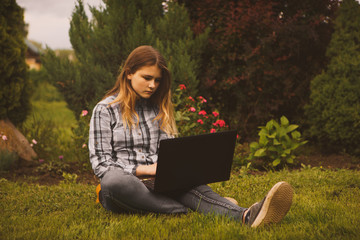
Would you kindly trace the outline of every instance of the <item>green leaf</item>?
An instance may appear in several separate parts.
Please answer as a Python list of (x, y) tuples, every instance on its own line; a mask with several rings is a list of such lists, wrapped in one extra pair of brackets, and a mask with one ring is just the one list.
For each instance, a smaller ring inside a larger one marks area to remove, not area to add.
[(287, 149), (285, 150), (284, 151), (285, 154), (290, 154), (291, 153), (291, 149)]
[(285, 161), (287, 161), (287, 163), (293, 164), (294, 162), (292, 157), (290, 158), (289, 158)]
[(266, 146), (269, 141), (266, 137), (267, 136), (260, 136), (259, 143), (261, 146)]
[(250, 149), (253, 150), (258, 149), (259, 148), (259, 144), (256, 142), (252, 142), (250, 145)]
[(295, 131), (291, 133), (292, 138), (297, 140), (301, 137), (301, 133), (297, 131)]
[(288, 126), (289, 124), (289, 123), (288, 119), (284, 116), (283, 115), (280, 119), (281, 123), (281, 126)]
[(274, 167), (280, 164), (281, 162), (281, 160), (279, 159), (275, 159), (272, 163), (272, 164)]
[(293, 131), (299, 127), (298, 125), (293, 124), (289, 126), (288, 126), (286, 130), (287, 132), (288, 133)]
[(287, 134), (285, 129), (283, 128), (279, 128), (277, 133), (280, 139), (281, 138), (283, 137)]
[(269, 120), (271, 121), (267, 122), (266, 127), (267, 130), (269, 130), (273, 128), (273, 126), (274, 120)]
[(277, 129), (279, 129), (280, 125), (274, 120), (272, 120), (273, 122), (273, 126)]
[(266, 136), (273, 139), (276, 137), (276, 132), (275, 132), (271, 134), (267, 134)]
[(273, 142), (274, 145), (281, 145), (281, 143), (276, 139), (274, 139)]
[(257, 150), (254, 155), (256, 157), (261, 157), (266, 156), (266, 149), (265, 148), (261, 148)]

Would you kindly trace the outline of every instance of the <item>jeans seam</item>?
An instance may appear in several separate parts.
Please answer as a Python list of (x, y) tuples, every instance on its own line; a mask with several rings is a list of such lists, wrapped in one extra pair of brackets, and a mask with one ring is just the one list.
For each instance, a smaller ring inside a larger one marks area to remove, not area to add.
[(191, 192), (200, 198), (200, 200), (204, 200), (210, 203), (219, 205), (226, 208), (230, 210), (239, 210), (229, 204), (218, 201), (208, 197), (201, 193), (193, 189), (189, 192)]

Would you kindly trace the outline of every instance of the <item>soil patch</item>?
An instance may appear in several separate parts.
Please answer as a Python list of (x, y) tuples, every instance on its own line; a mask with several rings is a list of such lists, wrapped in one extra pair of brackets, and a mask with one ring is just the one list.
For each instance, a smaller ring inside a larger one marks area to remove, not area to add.
[(74, 163), (68, 164), (61, 168), (49, 167), (43, 164), (35, 162), (31, 162), (20, 160), (13, 169), (1, 173), (1, 177), (7, 179), (11, 181), (34, 183), (42, 185), (49, 185), (58, 184), (64, 180), (63, 173), (76, 174), (77, 177), (76, 182), (86, 184), (98, 185), (99, 179), (93, 174), (92, 170), (86, 169), (79, 164)]

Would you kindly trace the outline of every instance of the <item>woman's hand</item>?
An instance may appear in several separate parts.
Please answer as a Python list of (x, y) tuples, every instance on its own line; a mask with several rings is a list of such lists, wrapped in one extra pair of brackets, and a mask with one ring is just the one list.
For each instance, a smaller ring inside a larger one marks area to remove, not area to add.
[(139, 165), (136, 170), (136, 176), (141, 176), (145, 175), (150, 176), (155, 176), (156, 174), (157, 163), (150, 165)]

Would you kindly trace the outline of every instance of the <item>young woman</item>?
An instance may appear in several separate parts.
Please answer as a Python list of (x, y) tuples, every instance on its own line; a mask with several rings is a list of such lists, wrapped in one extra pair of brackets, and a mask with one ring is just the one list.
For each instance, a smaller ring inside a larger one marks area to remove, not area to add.
[(147, 188), (139, 178), (143, 176), (156, 175), (157, 154), (160, 140), (176, 136), (177, 130), (173, 114), (170, 86), (171, 80), (164, 58), (159, 52), (150, 46), (139, 46), (129, 55), (114, 86), (96, 106), (93, 111), (90, 126), (89, 140), (90, 160), (95, 174), (101, 181), (100, 202), (105, 209), (115, 212), (146, 213), (150, 212), (167, 214), (186, 213), (190, 209), (206, 214), (226, 215), (252, 227), (256, 227), (262, 224), (278, 222), (285, 216), (291, 206), (293, 190), (287, 182), (279, 182), (270, 190), (264, 199), (248, 208), (239, 207), (235, 202), (218, 195), (207, 185), (202, 185), (186, 191), (169, 194), (158, 194)]

